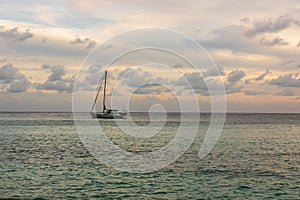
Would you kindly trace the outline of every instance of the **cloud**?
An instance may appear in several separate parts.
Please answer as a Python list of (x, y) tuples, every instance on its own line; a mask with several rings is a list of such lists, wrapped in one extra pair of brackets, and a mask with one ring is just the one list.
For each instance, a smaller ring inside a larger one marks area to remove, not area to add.
[(261, 91), (247, 90), (243, 92), (245, 93), (244, 94), (247, 96), (254, 96), (261, 95), (265, 95), (268, 93)]
[(0, 62), (7, 62), (8, 61), (8, 57), (3, 57), (5, 58), (0, 58)]
[(73, 85), (74, 81), (73, 78), (65, 78), (63, 77), (67, 74), (63, 65), (56, 65), (44, 64), (43, 63), (42, 68), (50, 69), (51, 74), (49, 75), (47, 80), (43, 83), (40, 83), (36, 85), (36, 89), (39, 90), (51, 90), (61, 92), (59, 93), (66, 92), (72, 92), (73, 90)]
[(254, 79), (247, 79), (243, 82), (246, 84), (251, 84), (252, 82), (250, 81)]
[(300, 87), (300, 78), (297, 78), (297, 75), (296, 75), (288, 74), (290, 75), (285, 75), (277, 77), (276, 79), (272, 79), (269, 83), (271, 85), (275, 85), (281, 87), (296, 87), (296, 88)]
[(257, 77), (255, 78), (249, 78), (244, 81), (244, 84), (251, 84), (253, 80), (258, 81), (265, 80), (263, 79), (267, 76), (266, 75), (270, 73), (270, 71), (268, 68), (266, 71)]
[(241, 19), (240, 20), (241, 23), (245, 23), (246, 24), (250, 22), (250, 19), (247, 17), (245, 17)]
[(54, 90), (60, 92), (72, 92), (72, 91), (69, 85), (67, 83), (70, 81), (64, 81), (66, 80), (60, 81), (51, 81), (47, 80), (47, 81), (43, 83), (38, 85), (37, 88), (39, 90)]
[(268, 73), (269, 73), (269, 69), (267, 69), (266, 72), (265, 72), (256, 78), (255, 79), (256, 81), (263, 80)]
[(75, 36), (75, 38), (69, 42), (72, 44), (82, 44), (86, 45), (85, 48), (88, 49), (94, 48), (97, 44), (97, 42), (95, 40), (88, 37), (80, 38), (79, 36)]
[(225, 83), (225, 90), (226, 94), (231, 94), (238, 93), (242, 91), (243, 86), (237, 86), (231, 83)]
[(4, 87), (2, 88), (6, 89), (7, 92), (14, 93), (18, 93), (27, 91), (31, 84), (24, 75), (19, 72), (17, 68), (16, 68), (11, 64), (4, 64), (0, 69), (0, 85), (1, 83)]
[(22, 78), (19, 79), (14, 81), (15, 82), (12, 82), (7, 90), (7, 92), (14, 93), (26, 92), (29, 87), (30, 87), (31, 83), (27, 80), (25, 76), (23, 74)]
[(285, 89), (280, 92), (275, 94), (277, 96), (295, 96), (296, 94), (293, 90), (289, 89)]
[(278, 32), (289, 27), (294, 21), (289, 17), (286, 15), (281, 15), (280, 17), (274, 20), (269, 19), (266, 21), (258, 21), (253, 24), (252, 27), (247, 30), (244, 35), (247, 37), (252, 37), (259, 34), (266, 33), (273, 33)]
[[(191, 89), (191, 88), (197, 93), (201, 94), (205, 96), (212, 96), (225, 94), (230, 94), (237, 93), (241, 92), (242, 86), (236, 86), (235, 83), (228, 82), (224, 84), (219, 80), (212, 79), (212, 78), (208, 79), (204, 79), (200, 74), (201, 73), (192, 72), (194, 73), (186, 73), (179, 79), (175, 82), (175, 85), (180, 86), (184, 86), (184, 89)], [(186, 84), (190, 84), (190, 88), (188, 85)]]
[(244, 71), (240, 70), (234, 70), (236, 71), (232, 71), (228, 76), (227, 80), (232, 83), (234, 83), (238, 81), (244, 77), (245, 77), (245, 75)]
[(63, 65), (54, 65), (56, 66), (52, 66), (51, 69), (51, 74), (48, 78), (49, 81), (59, 81), (63, 80), (63, 77), (66, 73), (65, 69)]
[[(197, 39), (204, 47), (208, 48), (213, 49), (214, 58), (220, 65), (225, 66), (233, 65), (233, 63), (236, 65), (254, 65), (255, 60), (263, 60), (255, 65), (258, 67), (263, 67), (262, 65), (267, 63), (270, 64), (275, 64), (276, 60), (275, 58), (285, 58), (294, 54), (290, 52), (286, 49), (262, 48), (262, 45), (278, 45), (284, 45), (291, 40), (288, 35), (285, 37), (269, 36), (270, 34), (263, 32), (257, 37), (254, 38), (243, 35), (252, 28), (254, 23), (250, 21), (248, 23), (244, 23), (233, 25), (228, 25), (221, 28), (217, 28), (210, 31), (197, 33), (198, 38)], [(230, 59), (225, 59), (225, 52), (220, 50), (232, 50)], [(293, 27), (288, 27), (286, 31), (295, 28)], [(291, 20), (290, 24), (295, 24), (295, 21)], [(262, 40), (260, 45), (260, 39)], [(261, 39), (263, 37), (265, 39)], [(261, 57), (261, 59), (257, 58)]]
[(139, 72), (139, 70), (129, 69), (125, 70), (124, 71), (124, 72), (119, 75), (122, 76), (123, 76), (124, 80), (123, 82), (127, 84), (130, 87), (140, 87), (140, 86), (145, 84), (146, 83), (153, 81), (151, 78), (151, 73), (147, 72)]
[(18, 70), (16, 69), (18, 68), (14, 68), (12, 64), (8, 63), (10, 64), (7, 64), (3, 65), (0, 69), (0, 81), (4, 82), (5, 83), (9, 83), (15, 80), (17, 75)]
[(22, 42), (27, 40), (28, 39), (33, 37), (33, 35), (28, 28), (26, 31), (19, 31), (17, 27), (9, 30), (1, 30), (0, 28), (0, 37), (6, 40), (7, 42), (12, 43)]
[(300, 40), (299, 43), (298, 42), (297, 47), (300, 47)]
[(212, 85), (211, 83), (212, 89), (210, 90), (204, 90), (198, 89), (194, 90), (195, 92), (204, 96), (214, 96), (227, 94), (227, 95), (231, 94), (240, 93), (242, 90), (243, 86), (237, 86), (231, 83), (225, 83), (224, 87), (224, 91), (223, 92), (223, 87), (221, 87), (221, 83), (215, 82), (214, 83), (212, 83), (216, 85)]
[(43, 69), (50, 69), (51, 67), (51, 65), (49, 64), (44, 64), (40, 67)]
[(300, 68), (300, 63), (296, 66), (299, 68)]
[(90, 66), (89, 67), (88, 72), (92, 74), (97, 73), (98, 73), (101, 68), (101, 66), (99, 65), (92, 65)]
[(261, 45), (268, 46), (276, 46), (274, 45), (280, 46), (284, 46), (290, 44), (282, 39), (283, 38), (277, 37), (273, 39), (269, 40), (264, 37), (263, 36), (259, 42)]
[(206, 48), (219, 49), (229, 49), (235, 52), (255, 52), (256, 50), (256, 44), (247, 38), (243, 37), (241, 33), (245, 31), (246, 29), (247, 28), (242, 25), (231, 25), (224, 27), (215, 29), (209, 32), (208, 35), (198, 36), (200, 37), (197, 41), (201, 44)]
[(210, 68), (204, 72), (203, 71), (203, 75), (204, 77), (215, 76), (221, 76), (225, 75), (223, 68), (220, 66), (216, 66), (218, 67), (214, 67)]
[(94, 90), (96, 85), (99, 81), (102, 76), (103, 78), (103, 74), (100, 74), (100, 69), (101, 69), (100, 65), (91, 65), (90, 67), (89, 65), (88, 74), (85, 76), (84, 83), (82, 83), (82, 84), (86, 90)]
[(296, 59), (288, 59), (290, 60), (286, 60), (286, 61), (281, 64), (283, 65), (287, 65), (293, 63), (297, 61)]
[[(190, 88), (191, 87), (195, 90), (208, 90), (208, 88), (204, 79), (201, 75), (200, 73), (193, 72), (191, 73), (184, 73), (177, 81), (176, 79), (175, 85), (179, 86), (183, 86), (187, 89)], [(190, 87), (188, 85), (186, 84), (190, 84)]]
[(176, 68), (175, 69), (179, 68), (183, 68), (185, 66), (181, 65), (183, 64), (177, 63), (173, 65), (172, 68)]
[(134, 91), (134, 94), (159, 94), (167, 92), (171, 92), (170, 91), (169, 89), (165, 87), (160, 84), (152, 83), (148, 84), (143, 85)]

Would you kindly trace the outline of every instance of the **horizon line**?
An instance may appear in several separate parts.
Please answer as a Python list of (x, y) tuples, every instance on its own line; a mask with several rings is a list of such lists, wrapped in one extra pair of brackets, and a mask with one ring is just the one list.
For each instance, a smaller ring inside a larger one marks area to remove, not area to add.
[[(47, 110), (37, 111), (32, 110), (26, 111), (23, 110), (19, 111), (1, 111), (0, 109), (0, 113), (90, 113), (90, 111), (82, 111), (78, 112), (68, 111), (45, 111)], [(225, 112), (225, 114), (300, 114), (300, 112), (254, 112), (236, 111), (231, 111), (229, 112)], [(207, 111), (199, 112), (186, 112), (174, 111), (171, 111), (165, 113), (200, 113), (200, 114), (203, 113), (211, 114), (212, 112)], [(130, 111), (132, 112), (127, 112), (130, 113), (150, 113), (149, 111)], [(166, 112), (159, 112), (155, 111), (151, 113), (164, 113)], [(224, 114), (221, 112), (215, 112), (213, 113), (219, 114)]]

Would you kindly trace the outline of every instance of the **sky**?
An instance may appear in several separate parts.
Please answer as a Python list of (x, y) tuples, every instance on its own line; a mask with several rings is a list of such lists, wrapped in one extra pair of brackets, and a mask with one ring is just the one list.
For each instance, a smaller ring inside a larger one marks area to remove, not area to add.
[[(217, 73), (206, 64), (201, 73), (192, 69), (188, 62), (168, 53), (147, 50), (130, 54), (114, 63), (108, 69), (110, 76), (108, 89), (119, 84), (114, 95), (111, 93), (108, 98), (117, 99), (112, 106), (121, 106), (133, 111), (145, 111), (153, 104), (162, 104), (169, 111), (178, 109), (178, 96), (184, 97), (188, 103), (191, 93), (184, 81), (188, 81), (196, 95), (202, 111), (210, 111), (210, 94), (206, 85), (208, 82), (218, 88), (222, 85), (225, 89), (228, 112), (300, 112), (300, 4), (298, 0), (250, 1), (243, 0), (181, 1), (177, 0), (153, 1), (139, 0), (125, 1), (59, 0), (31, 1), (23, 0), (17, 1), (1, 0), (0, 11), (0, 111), (71, 111), (74, 81), (80, 76), (84, 76), (79, 85), (85, 90), (86, 104), (90, 105), (93, 100), (97, 84), (102, 75), (99, 66), (103, 64), (100, 60), (88, 65), (86, 60), (91, 53), (95, 52), (108, 57), (119, 50), (120, 44), (106, 42), (111, 38), (128, 31), (152, 27), (176, 31), (185, 35), (202, 45), (216, 65)], [(168, 42), (168, 35), (162, 32), (161, 37), (144, 36), (131, 34), (121, 48), (131, 49), (132, 45), (129, 41), (152, 41), (172, 47)], [(194, 59), (202, 57), (185, 42), (180, 49), (189, 52)], [(130, 105), (122, 104), (122, 94), (132, 90)], [(99, 46), (107, 50), (99, 51)], [(173, 40), (175, 46), (180, 42)]]

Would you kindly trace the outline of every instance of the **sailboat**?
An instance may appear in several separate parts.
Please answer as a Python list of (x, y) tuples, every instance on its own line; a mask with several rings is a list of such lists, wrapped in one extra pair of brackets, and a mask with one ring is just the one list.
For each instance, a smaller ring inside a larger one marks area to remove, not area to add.
[(104, 81), (103, 98), (103, 103), (102, 101), (103, 107), (102, 112), (97, 112), (93, 110), (95, 110), (95, 106), (100, 92), (103, 80), (103, 79), (102, 79), (96, 95), (94, 101), (90, 114), (91, 114), (92, 118), (96, 118), (111, 119), (123, 119), (126, 117), (127, 113), (124, 109), (123, 112), (120, 112), (116, 109), (112, 109), (106, 108), (105, 102), (106, 94), (106, 89), (107, 75), (107, 71), (105, 71), (104, 75)]

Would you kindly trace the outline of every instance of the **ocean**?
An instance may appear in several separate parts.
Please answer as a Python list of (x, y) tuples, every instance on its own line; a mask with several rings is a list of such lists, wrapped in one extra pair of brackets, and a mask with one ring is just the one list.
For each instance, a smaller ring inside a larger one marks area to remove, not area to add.
[[(102, 163), (92, 156), (83, 144), (76, 130), (72, 113), (24, 113), (0, 113), (0, 140), (1, 144), (0, 167), (0, 198), (59, 199), (77, 198), (82, 199), (300, 199), (300, 114), (247, 114), (231, 113), (227, 114), (222, 134), (214, 148), (206, 157), (199, 159), (198, 153), (207, 130), (210, 118), (209, 114), (201, 114), (197, 135), (188, 149), (181, 157), (171, 164), (159, 170), (147, 173), (132, 173), (119, 171)], [(113, 120), (99, 120), (99, 125), (105, 129), (110, 139), (124, 150), (137, 153), (141, 152), (154, 151), (163, 147), (172, 139), (180, 123), (180, 114), (169, 113), (160, 134), (141, 142), (144, 139), (135, 140), (126, 134), (122, 134)], [(147, 126), (149, 122), (148, 113), (130, 113), (137, 126)], [(120, 123), (127, 123), (127, 118)]]

